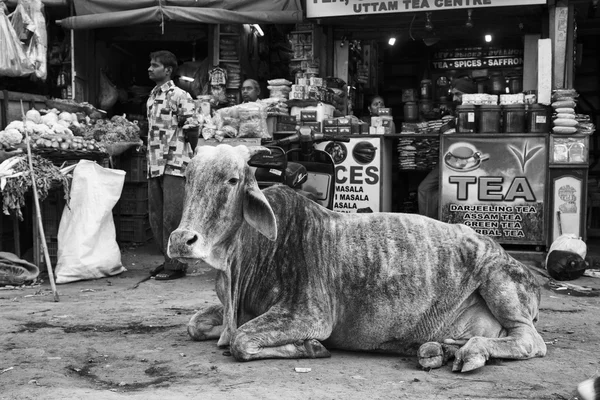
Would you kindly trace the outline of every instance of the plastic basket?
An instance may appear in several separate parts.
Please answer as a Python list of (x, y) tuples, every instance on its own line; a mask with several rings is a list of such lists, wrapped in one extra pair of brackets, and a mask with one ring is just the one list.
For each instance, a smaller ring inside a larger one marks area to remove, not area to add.
[(45, 199), (40, 204), (40, 210), (42, 218), (42, 224), (44, 229), (44, 233), (47, 239), (55, 239), (57, 238), (59, 226), (63, 210), (66, 204), (66, 200), (64, 198), (62, 189), (51, 191)]
[[(57, 263), (58, 245), (57, 239), (47, 239), (46, 244), (48, 251), (50, 261), (53, 267), (55, 267)], [(43, 249), (42, 242), (38, 240), (39, 246), (40, 260), (42, 265), (46, 266), (46, 261)]]
[(123, 188), (119, 203), (119, 210), (120, 214), (133, 215), (144, 215), (148, 213), (148, 191), (146, 183), (126, 183)]
[(124, 216), (122, 215), (116, 219), (118, 222), (118, 240), (122, 242), (145, 243), (153, 237), (149, 222), (147, 215), (141, 216)]
[(147, 182), (147, 160), (145, 154), (133, 153), (131, 155), (127, 155), (121, 159), (121, 169), (126, 170), (125, 182)]

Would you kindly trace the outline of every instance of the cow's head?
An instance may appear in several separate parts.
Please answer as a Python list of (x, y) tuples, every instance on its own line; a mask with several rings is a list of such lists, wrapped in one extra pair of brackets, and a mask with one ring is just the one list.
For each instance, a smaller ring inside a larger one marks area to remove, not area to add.
[(244, 146), (233, 147), (226, 145), (197, 147), (196, 153), (186, 171), (185, 197), (183, 214), (179, 227), (170, 236), (168, 248), (169, 257), (185, 260), (194, 259), (202, 259), (217, 267), (212, 261), (219, 249), (219, 245), (227, 246), (245, 221), (270, 240), (275, 240), (277, 236), (277, 227), (273, 210), (259, 188), (253, 173), (247, 163), (251, 155), (259, 151), (269, 151), (259, 146), (248, 148)]

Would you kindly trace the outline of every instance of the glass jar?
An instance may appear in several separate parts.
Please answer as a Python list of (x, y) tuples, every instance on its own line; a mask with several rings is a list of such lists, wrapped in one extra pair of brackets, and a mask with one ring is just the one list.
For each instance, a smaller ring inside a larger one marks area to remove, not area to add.
[(456, 131), (459, 133), (476, 133), (476, 109), (475, 105), (469, 104), (461, 105), (456, 107), (457, 118), (457, 122)]
[(505, 133), (524, 133), (526, 126), (526, 119), (525, 104), (510, 104), (503, 106), (503, 124)]
[(505, 90), (506, 86), (506, 83), (504, 78), (501, 72), (496, 72), (498, 73), (493, 73), (490, 78), (489, 89), (491, 94), (495, 94), (497, 95), (502, 94), (506, 94)]
[(501, 117), (501, 107), (497, 105), (481, 105), (480, 108), (478, 128), (478, 133), (500, 133), (501, 131), (500, 127)]
[(416, 102), (409, 101), (404, 104), (404, 120), (408, 122), (413, 121), (417, 121), (418, 119), (419, 114), (419, 110)]
[(424, 99), (431, 99), (432, 97), (432, 81), (429, 79), (425, 79), (421, 81), (420, 90), (421, 98)]
[(533, 133), (550, 133), (550, 118), (548, 108), (542, 105), (538, 104), (531, 104), (528, 111), (527, 118), (527, 128), (528, 132)]
[(423, 100), (419, 102), (420, 113), (424, 115), (428, 114), (429, 113), (433, 110), (433, 102), (429, 100)]
[(522, 92), (522, 80), (521, 76), (512, 76), (508, 78), (508, 84), (509, 92), (512, 94), (517, 94)]

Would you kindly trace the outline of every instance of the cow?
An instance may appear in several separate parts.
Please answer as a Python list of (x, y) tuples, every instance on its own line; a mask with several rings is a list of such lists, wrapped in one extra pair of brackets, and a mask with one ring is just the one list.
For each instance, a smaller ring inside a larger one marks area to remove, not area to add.
[(281, 184), (260, 190), (248, 161), (252, 154), (266, 149), (222, 145), (199, 147), (186, 172), (184, 211), (179, 227), (169, 236), (168, 255), (183, 261), (203, 260), (217, 270), (216, 290), (220, 303), (199, 311), (188, 323), (188, 334), (195, 340), (219, 339), (217, 345), (228, 346), (231, 354), (240, 361), (274, 358), (318, 358), (331, 356), (327, 348), (412, 355), (416, 353), (423, 368), (437, 368), (454, 358), (452, 370), (466, 372), (482, 367), (489, 358), (526, 359), (546, 355), (546, 344), (533, 325), (537, 321), (540, 298), (539, 286), (530, 270), (512, 257), (495, 241), (462, 224), (448, 224), (421, 215), (398, 213), (337, 213), (321, 206)]

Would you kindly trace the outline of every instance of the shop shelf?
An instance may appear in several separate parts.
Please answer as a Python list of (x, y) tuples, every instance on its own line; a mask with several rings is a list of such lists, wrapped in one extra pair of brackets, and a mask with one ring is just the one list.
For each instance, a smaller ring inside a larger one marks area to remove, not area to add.
[(148, 191), (147, 183), (126, 183), (123, 188), (119, 203), (120, 208), (119, 210), (120, 214), (133, 215), (144, 215), (148, 213)]
[(149, 224), (148, 215), (140, 216), (129, 216), (121, 215), (118, 219), (117, 237), (120, 242), (125, 242), (142, 243), (146, 242), (152, 238), (152, 232)]

